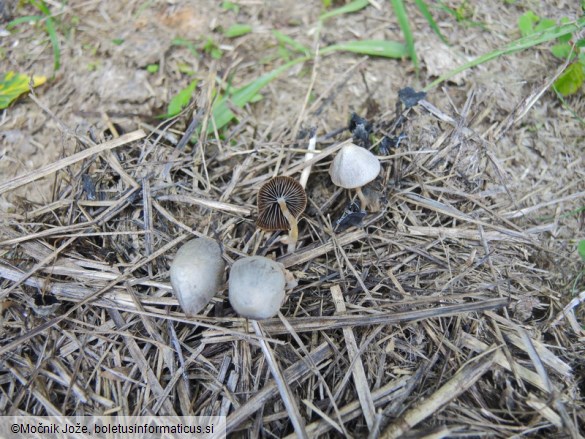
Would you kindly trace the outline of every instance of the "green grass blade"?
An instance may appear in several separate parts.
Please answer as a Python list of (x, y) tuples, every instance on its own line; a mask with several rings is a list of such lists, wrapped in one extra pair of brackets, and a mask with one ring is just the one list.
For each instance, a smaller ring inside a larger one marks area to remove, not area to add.
[(578, 244), (578, 252), (583, 262), (585, 262), (585, 240), (580, 240)]
[(279, 43), (288, 46), (294, 50), (306, 56), (310, 55), (310, 50), (306, 47), (292, 38), (288, 36), (277, 30), (273, 30), (272, 33)]
[(227, 29), (223, 32), (225, 37), (230, 38), (235, 38), (248, 34), (248, 33), (252, 32), (252, 26), (247, 24), (234, 24)]
[(321, 54), (324, 55), (339, 51), (347, 51), (364, 55), (377, 56), (391, 58), (403, 58), (408, 57), (408, 50), (404, 44), (392, 41), (382, 40), (365, 40), (361, 41), (354, 41), (344, 42), (328, 46), (321, 50)]
[[(309, 57), (300, 57), (285, 64), (265, 74), (246, 85), (238, 89), (230, 96), (219, 99), (213, 107), (212, 116), (215, 122), (215, 126), (218, 130), (222, 128), (235, 118), (233, 112), (229, 109), (228, 102), (237, 107), (241, 108), (255, 99), (260, 90), (277, 77), (295, 65), (310, 59)], [(208, 133), (213, 133), (213, 125), (209, 124)]]
[(167, 113), (164, 117), (168, 118), (173, 117), (180, 113), (184, 108), (188, 106), (191, 100), (194, 91), (196, 87), (198, 82), (197, 80), (193, 80), (187, 87), (179, 91), (171, 100), (168, 106)]
[(197, 56), (198, 54), (197, 47), (190, 41), (183, 38), (177, 37), (176, 37), (171, 40), (171, 44), (174, 45), (185, 47), (194, 55)]
[(60, 48), (54, 22), (51, 16), (51, 12), (45, 4), (43, 0), (30, 2), (46, 16), (45, 27), (50, 40), (53, 49), (54, 61), (54, 71), (57, 71), (60, 67)]
[(549, 28), (539, 33), (529, 35), (518, 39), (510, 43), (501, 49), (497, 49), (468, 62), (443, 75), (424, 88), (424, 91), (428, 91), (444, 81), (449, 79), (466, 70), (492, 60), (501, 56), (524, 50), (529, 48), (558, 38), (581, 29), (585, 27), (585, 17), (581, 17), (577, 21)]
[(427, 21), (429, 25), (436, 35), (446, 44), (448, 44), (447, 39), (443, 35), (429, 10), (424, 0), (415, 0), (415, 3)]
[[(288, 62), (272, 71), (265, 74), (246, 85), (236, 90), (232, 93), (217, 100), (212, 109), (212, 116), (215, 123), (215, 127), (219, 130), (225, 126), (235, 118), (234, 114), (230, 109), (228, 103), (236, 107), (242, 108), (247, 104), (252, 102), (258, 98), (258, 94), (267, 84), (286, 71), (295, 65), (306, 61), (312, 58), (312, 55), (306, 55)], [(319, 53), (324, 56), (340, 51), (347, 51), (364, 55), (377, 56), (391, 58), (403, 58), (409, 56), (405, 45), (397, 42), (382, 40), (365, 40), (363, 41), (352, 41), (336, 44), (323, 48)], [(278, 40), (290, 44), (288, 37), (275, 33)], [(208, 133), (213, 133), (213, 124), (209, 124)], [(304, 51), (309, 49), (300, 46)]]
[(401, 29), (403, 33), (405, 39), (407, 52), (411, 59), (414, 65), (417, 75), (419, 68), (418, 61), (414, 44), (414, 38), (410, 26), (407, 13), (402, 0), (390, 0), (390, 1), (395, 12)]
[(473, 15), (471, 11), (472, 10), (470, 4), (467, 0), (460, 1), (457, 7), (454, 9), (446, 5), (443, 0), (436, 0), (436, 7), (452, 16), (458, 23), (465, 23), (473, 27), (479, 27), (485, 30), (487, 29), (485, 24), (481, 22), (472, 20), (470, 19)]
[(335, 16), (341, 15), (343, 14), (356, 12), (363, 9), (369, 5), (369, 0), (355, 0), (343, 6), (322, 14), (319, 18), (320, 21), (324, 21)]
[(53, 48), (54, 62), (54, 71), (59, 70), (60, 66), (60, 56), (61, 56), (59, 43), (55, 27), (52, 18), (48, 17), (46, 23), (46, 30), (48, 34)]
[(24, 17), (19, 17), (9, 22), (5, 27), (9, 30), (23, 23), (35, 22), (39, 21), (44, 18), (41, 16), (22, 16)]

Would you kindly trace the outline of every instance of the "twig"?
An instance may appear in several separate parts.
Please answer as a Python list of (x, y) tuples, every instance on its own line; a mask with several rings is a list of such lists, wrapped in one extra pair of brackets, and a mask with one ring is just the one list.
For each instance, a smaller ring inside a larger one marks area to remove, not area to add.
[[(355, 385), (358, 395), (364, 417), (370, 431), (373, 429), (375, 421), (375, 409), (373, 400), (370, 391), (363, 364), (359, 355), (359, 349), (357, 345), (353, 331), (350, 327), (345, 327), (343, 330), (345, 341), (352, 366), (352, 372)], [(337, 313), (344, 314), (346, 311), (343, 295), (339, 286), (334, 284), (330, 290)]]
[(494, 362), (494, 353), (492, 352), (479, 358), (475, 361), (464, 366), (445, 384), (423, 402), (407, 412), (389, 426), (379, 438), (386, 439), (400, 438), (415, 426), (433, 414), (444, 409), (446, 405), (475, 384), (486, 372), (490, 370)]
[(303, 420), (301, 416), (294, 398), (286, 380), (284, 378), (277, 363), (273, 353), (264, 338), (264, 335), (259, 323), (255, 320), (252, 320), (251, 323), (257, 336), (259, 337), (260, 345), (264, 354), (277, 386), (283, 402), (286, 408), (298, 438), (308, 439), (308, 437)]
[[(226, 433), (229, 434), (234, 431), (237, 427), (265, 404), (272, 398), (278, 394), (278, 388), (276, 382), (272, 381), (254, 395), (243, 405), (230, 414), (226, 421)], [(302, 358), (285, 370), (283, 374), (286, 382), (300, 382), (306, 378), (311, 370), (306, 363), (315, 364), (317, 368), (321, 368), (325, 360), (331, 357), (333, 351), (330, 345), (326, 343), (322, 343), (313, 350), (308, 358)]]

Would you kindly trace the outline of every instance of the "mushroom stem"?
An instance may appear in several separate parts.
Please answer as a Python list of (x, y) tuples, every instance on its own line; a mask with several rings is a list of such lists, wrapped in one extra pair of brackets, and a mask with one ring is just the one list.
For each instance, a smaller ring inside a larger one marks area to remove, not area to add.
[[(314, 153), (316, 146), (316, 139), (317, 141), (316, 130), (310, 139), (306, 154), (304, 160), (306, 162), (312, 159), (315, 154)], [(311, 172), (312, 164), (303, 169), (299, 181), (304, 190), (305, 189)]]
[(278, 203), (284, 216), (285, 216), (290, 226), (290, 230), (288, 246), (287, 250), (289, 254), (294, 252), (296, 247), (296, 243), (298, 238), (298, 227), (296, 218), (291, 214), (283, 198), (279, 198)]
[(359, 188), (356, 188), (356, 191), (361, 203), (360, 209), (362, 210), (366, 210), (368, 204), (368, 200), (367, 199), (363, 193), (360, 186)]

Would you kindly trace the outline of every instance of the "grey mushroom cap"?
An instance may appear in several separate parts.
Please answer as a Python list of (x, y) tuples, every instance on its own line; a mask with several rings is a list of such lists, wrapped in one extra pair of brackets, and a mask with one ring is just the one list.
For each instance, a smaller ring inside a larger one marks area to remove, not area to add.
[(217, 242), (208, 238), (197, 238), (186, 243), (179, 249), (171, 265), (170, 272), (171, 283), (175, 294), (183, 311), (190, 316), (195, 315), (205, 308), (222, 286), (225, 263), (222, 258), (221, 248)]
[(242, 317), (258, 320), (272, 317), (277, 314), (285, 297), (285, 270), (282, 264), (261, 256), (254, 256), (240, 259), (233, 264), (230, 271), (229, 284), (229, 300), (236, 313)]
[(348, 144), (340, 150), (332, 162), (329, 171), (332, 181), (335, 185), (347, 189), (352, 189), (359, 188), (374, 180), (378, 175), (381, 168), (380, 163), (377, 157), (366, 149), (353, 144)]

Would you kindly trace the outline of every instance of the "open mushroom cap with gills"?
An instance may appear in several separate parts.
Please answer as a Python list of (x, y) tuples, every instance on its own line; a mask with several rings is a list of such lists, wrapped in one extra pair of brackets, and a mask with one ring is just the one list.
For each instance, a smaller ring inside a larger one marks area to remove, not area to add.
[(290, 230), (288, 248), (288, 252), (292, 253), (295, 249), (298, 238), (298, 218), (306, 208), (307, 198), (304, 189), (297, 181), (290, 177), (284, 176), (278, 176), (272, 178), (263, 185), (259, 190), (257, 199), (258, 211), (258, 218), (256, 223), (259, 228), (267, 231)]

